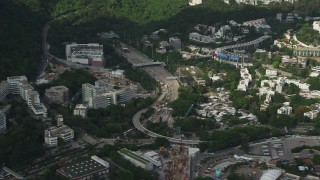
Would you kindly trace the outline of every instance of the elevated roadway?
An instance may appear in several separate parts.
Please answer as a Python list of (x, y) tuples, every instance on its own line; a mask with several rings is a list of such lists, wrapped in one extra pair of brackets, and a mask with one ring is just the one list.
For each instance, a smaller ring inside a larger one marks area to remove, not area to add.
[[(165, 100), (165, 98), (172, 102), (178, 98), (178, 92), (179, 84), (176, 78), (171, 77), (175, 77), (169, 72), (161, 66), (149, 66), (140, 68), (143, 69), (151, 76), (156, 80), (161, 82), (167, 85), (167, 90), (163, 90), (162, 93), (156, 102), (160, 102)], [(180, 143), (188, 145), (194, 145), (198, 144), (203, 141), (195, 140), (188, 140), (160, 135), (145, 128), (140, 122), (141, 116), (144, 113), (149, 109), (147, 108), (142, 110), (141, 110), (135, 114), (132, 120), (134, 127), (145, 134), (154, 138), (160, 137), (165, 138), (169, 141), (173, 143)], [(128, 52), (122, 54), (132, 65), (145, 63), (146, 64), (154, 62), (154, 61), (150, 59), (145, 55), (133, 48), (121, 43), (122, 47), (128, 48)]]

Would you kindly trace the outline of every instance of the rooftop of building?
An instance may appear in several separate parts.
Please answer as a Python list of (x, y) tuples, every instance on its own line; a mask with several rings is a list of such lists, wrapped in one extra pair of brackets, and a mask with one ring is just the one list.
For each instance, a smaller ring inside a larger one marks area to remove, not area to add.
[(151, 162), (141, 156), (137, 155), (137, 154), (132, 152), (125, 148), (122, 149), (118, 151), (118, 152), (127, 156), (140, 162), (144, 164), (150, 163)]
[(48, 137), (56, 137), (60, 134), (65, 134), (70, 132), (73, 131), (70, 127), (66, 125), (61, 125), (63, 126), (59, 127), (54, 126), (45, 131), (45, 136)]
[(108, 168), (104, 166), (98, 162), (92, 159), (90, 159), (80, 162), (79, 162), (70, 166), (59, 169), (58, 172), (59, 172), (69, 177), (74, 178), (81, 177), (86, 175), (91, 174), (98, 171), (101, 171)]
[(27, 77), (25, 76), (10, 76), (12, 77), (7, 77), (8, 82), (10, 80), (27, 80)]
[(48, 90), (49, 92), (52, 91), (50, 92), (55, 91), (65, 91), (70, 90), (65, 86), (52, 86), (54, 87), (50, 87), (49, 89), (46, 89), (46, 93)]
[(87, 105), (83, 104), (77, 104), (75, 108), (76, 109), (87, 109), (89, 107)]

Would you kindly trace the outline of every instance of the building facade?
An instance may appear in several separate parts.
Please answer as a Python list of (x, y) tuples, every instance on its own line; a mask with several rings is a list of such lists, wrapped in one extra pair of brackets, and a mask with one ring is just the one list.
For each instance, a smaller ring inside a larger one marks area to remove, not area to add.
[(189, 5), (192, 6), (193, 6), (197, 5), (202, 4), (202, 0), (189, 0)]
[(67, 44), (66, 47), (66, 53), (67, 61), (69, 61), (75, 63), (83, 64), (88, 65), (100, 67), (103, 67), (105, 64), (105, 60), (103, 50), (103, 45), (100, 45), (96, 43), (82, 44), (73, 43), (71, 44)]
[(208, 44), (211, 43), (215, 43), (215, 38), (208, 36), (202, 35), (196, 32), (191, 32), (193, 33), (189, 33), (189, 40), (194, 41), (200, 43)]
[(74, 115), (78, 115), (82, 117), (82, 118), (86, 118), (87, 117), (87, 113), (88, 107), (86, 104), (77, 104), (74, 110), (74, 114), (73, 112)]
[(314, 30), (319, 32), (320, 34), (320, 21), (314, 21), (313, 24), (313, 28)]
[(7, 81), (2, 81), (0, 84), (0, 101), (2, 101), (9, 93), (9, 85)]
[(0, 133), (5, 133), (7, 128), (6, 123), (6, 114), (0, 111)]
[(30, 110), (32, 110), (35, 115), (41, 115), (45, 117), (46, 117), (47, 113), (47, 108), (40, 102), (40, 98), (38, 92), (33, 90), (35, 89), (29, 84), (27, 79), (26, 76), (11, 76), (13, 77), (8, 77), (6, 82), (2, 82), (0, 85), (0, 98), (2, 101), (5, 96), (3, 96), (9, 94), (20, 95), (21, 98), (26, 101), (28, 106)]
[(104, 108), (112, 104), (122, 104), (126, 103), (130, 100), (137, 97), (137, 87), (136, 85), (132, 85), (128, 87), (123, 87), (119, 89), (115, 89), (112, 85), (106, 83), (99, 80), (95, 82), (95, 85), (88, 84), (83, 84), (82, 87), (82, 99), (83, 103), (88, 104), (88, 107), (96, 109), (100, 108)]
[(63, 124), (63, 119), (62, 115), (57, 115), (56, 119), (57, 123), (57, 126), (50, 127), (49, 129), (45, 130), (44, 136), (45, 142), (45, 144), (49, 147), (53, 147), (58, 146), (58, 138), (61, 138), (63, 141), (68, 142), (72, 141), (74, 137), (74, 130), (72, 129), (68, 126)]
[(320, 57), (320, 48), (313, 48), (301, 47), (297, 47), (299, 48), (295, 48), (293, 52), (295, 56), (311, 57)]

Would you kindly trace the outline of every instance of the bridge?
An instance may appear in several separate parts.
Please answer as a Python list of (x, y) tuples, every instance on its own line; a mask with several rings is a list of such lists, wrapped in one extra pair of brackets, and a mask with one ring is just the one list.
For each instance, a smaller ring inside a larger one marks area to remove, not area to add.
[(134, 68), (138, 67), (142, 67), (155, 66), (164, 65), (164, 63), (162, 62), (147, 62), (143, 63), (132, 63), (132, 65)]
[(232, 45), (222, 47), (215, 49), (218, 51), (231, 51), (235, 49), (240, 50), (244, 50), (253, 48), (257, 48), (264, 42), (271, 39), (272, 37), (268, 35), (264, 35), (266, 36), (263, 36), (259, 38), (248, 42)]
[(17, 179), (24, 179), (24, 177), (16, 172), (9, 168), (4, 166), (2, 169), (3, 171), (13, 176)]

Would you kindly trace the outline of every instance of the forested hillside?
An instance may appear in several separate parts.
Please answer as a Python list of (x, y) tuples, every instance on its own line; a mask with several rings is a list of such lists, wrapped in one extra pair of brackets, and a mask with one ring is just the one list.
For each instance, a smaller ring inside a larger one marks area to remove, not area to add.
[(41, 31), (43, 23), (47, 21), (46, 16), (40, 11), (41, 9), (40, 7), (36, 8), (34, 7), (41, 4), (27, 4), (28, 1), (4, 0), (0, 0), (0, 65), (0, 79), (4, 79), (8, 76), (25, 74), (29, 77), (34, 77), (35, 75), (37, 63), (40, 59), (41, 53)]
[(232, 19), (239, 21), (247, 20), (251, 18), (267, 17), (271, 17), (277, 12), (293, 10), (304, 15), (320, 16), (320, 0), (300, 0), (295, 5), (287, 4), (274, 4), (267, 7), (259, 7), (233, 4), (227, 5), (221, 0), (208, 0), (201, 5), (189, 8), (187, 0), (0, 0), (0, 68), (0, 79), (5, 79), (7, 76), (24, 74), (31, 78), (36, 76), (37, 63), (41, 58), (41, 29), (48, 20), (61, 15), (75, 12), (74, 14), (63, 21), (56, 24), (56, 28), (52, 32), (50, 40), (53, 46), (52, 52), (56, 52), (55, 47), (61, 46), (61, 42), (76, 40), (91, 40), (94, 34), (100, 31), (114, 30), (129, 39), (136, 39), (138, 35), (147, 33), (158, 28), (168, 28), (173, 31), (182, 33), (187, 31), (196, 23), (202, 23), (211, 24)]

